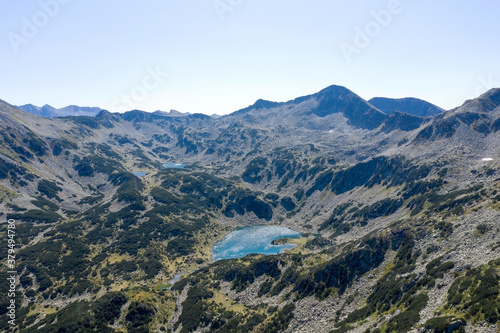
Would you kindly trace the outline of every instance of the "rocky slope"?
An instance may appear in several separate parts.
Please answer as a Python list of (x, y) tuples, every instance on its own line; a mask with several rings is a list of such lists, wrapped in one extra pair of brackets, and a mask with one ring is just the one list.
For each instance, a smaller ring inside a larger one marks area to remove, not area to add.
[[(466, 331), (497, 332), (499, 319), (499, 251), (500, 177), (498, 173), (500, 116), (500, 89), (493, 90), (453, 110), (423, 117), (405, 112), (384, 113), (346, 88), (331, 86), (316, 94), (281, 103), (259, 100), (253, 105), (221, 118), (135, 111), (115, 115), (104, 110), (94, 117), (39, 118), (0, 101), (0, 217), (16, 220), (17, 324), (21, 332), (91, 331), (260, 332), (347, 332)], [(283, 225), (303, 233), (292, 252), (274, 256), (253, 256), (211, 263), (210, 246), (238, 225)], [(0, 309), (2, 331), (10, 328), (5, 314), (8, 297), (3, 294)], [(186, 163), (187, 169), (164, 169), (164, 162)], [(168, 280), (188, 271), (170, 290)], [(2, 224), (2, 238), (7, 239), (6, 224)], [(2, 278), (2, 290), (8, 290), (7, 280)], [(146, 176), (135, 176), (136, 171), (148, 172)]]

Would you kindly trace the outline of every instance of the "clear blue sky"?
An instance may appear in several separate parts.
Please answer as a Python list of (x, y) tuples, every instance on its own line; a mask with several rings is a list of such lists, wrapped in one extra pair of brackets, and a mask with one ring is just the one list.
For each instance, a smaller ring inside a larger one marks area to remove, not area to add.
[(377, 96), (392, 97), (416, 97), (427, 100), (447, 109), (460, 105), (463, 101), (500, 84), (500, 2), (495, 0), (400, 0), (379, 1), (311, 0), (160, 0), (133, 1), (125, 0), (0, 0), (0, 98), (12, 104), (49, 104), (58, 107), (74, 104), (84, 106), (98, 106), (115, 112), (135, 108), (150, 111), (175, 109), (184, 112), (192, 112), (225, 114), (249, 105), (259, 98), (281, 101), (316, 92), (332, 84), (345, 86), (366, 99)]

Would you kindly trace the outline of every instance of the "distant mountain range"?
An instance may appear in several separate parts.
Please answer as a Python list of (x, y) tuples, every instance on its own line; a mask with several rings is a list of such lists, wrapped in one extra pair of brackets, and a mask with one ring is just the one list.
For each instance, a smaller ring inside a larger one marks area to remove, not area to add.
[[(445, 111), (445, 110), (429, 102), (415, 98), (411, 98), (394, 99), (382, 97), (376, 97), (369, 100), (367, 106), (363, 99), (356, 95), (355, 100), (359, 103), (365, 105), (365, 111), (377, 109), (388, 115), (390, 115), (397, 111), (420, 117), (428, 117), (437, 115)], [(338, 112), (342, 105), (335, 102), (336, 111), (327, 98), (332, 95), (336, 98), (343, 95), (346, 98), (345, 103), (350, 103), (349, 98), (353, 98), (354, 94), (346, 88), (338, 86), (331, 86), (314, 95), (301, 97), (289, 102), (285, 103), (274, 102), (261, 99), (257, 100), (253, 105), (235, 112), (233, 114), (241, 114), (254, 109), (267, 109), (277, 107), (286, 104), (296, 104), (312, 96), (318, 97), (321, 101), (321, 104), (315, 112), (318, 116), (325, 115), (331, 112), (333, 113)], [(22, 110), (41, 117), (48, 118), (75, 116), (89, 116), (93, 117), (99, 114), (103, 109), (96, 107), (83, 107), (72, 105), (63, 108), (57, 109), (49, 105), (45, 105), (41, 107), (30, 104), (16, 106)], [(191, 115), (191, 113), (185, 113), (175, 110), (168, 112), (159, 110), (152, 113), (154, 114), (172, 117), (182, 117)], [(371, 116), (379, 119), (384, 118), (379, 115), (372, 114)], [(222, 117), (214, 113), (211, 117), (216, 118)]]
[(41, 107), (36, 106), (32, 104), (25, 104), (27, 105), (18, 106), (18, 108), (22, 110), (38, 116), (46, 118), (50, 118), (72, 116), (96, 116), (103, 109), (96, 107), (83, 107), (72, 105), (57, 109), (49, 105), (45, 105)]
[[(98, 107), (83, 107), (72, 105), (62, 108), (57, 109), (49, 105), (45, 105), (41, 107), (31, 104), (25, 104), (27, 105), (17, 106), (16, 107), (22, 110), (40, 117), (47, 118), (52, 118), (74, 116), (88, 116), (93, 117), (97, 116), (100, 112), (105, 110)], [(152, 112), (153, 114), (172, 117), (183, 117), (191, 115), (191, 113), (187, 112), (184, 113), (173, 109), (168, 112), (159, 110)], [(221, 117), (220, 115), (214, 114), (210, 117), (217, 118)]]
[(190, 115), (190, 113), (183, 113), (179, 111), (175, 110), (172, 109), (170, 112), (162, 111), (159, 110), (152, 113), (154, 114), (166, 116), (173, 117), (184, 117)]

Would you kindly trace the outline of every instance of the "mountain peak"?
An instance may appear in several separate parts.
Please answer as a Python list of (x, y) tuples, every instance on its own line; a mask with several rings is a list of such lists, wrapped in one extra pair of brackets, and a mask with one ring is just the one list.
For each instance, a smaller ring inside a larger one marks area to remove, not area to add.
[(252, 110), (264, 109), (268, 109), (272, 108), (277, 107), (283, 104), (283, 103), (266, 100), (262, 99), (258, 99), (255, 103), (247, 107), (234, 112), (234, 114), (239, 114), (246, 113)]
[(183, 113), (179, 111), (172, 109), (169, 112), (158, 110), (154, 112), (153, 113), (153, 114), (165, 116), (170, 117), (184, 117), (190, 115), (190, 113)]
[(45, 104), (45, 105), (40, 108), (42, 109), (51, 110), (55, 110), (57, 109), (48, 104)]
[(39, 107), (33, 104), (29, 103), (30, 104), (26, 104), (19, 107), (31, 107), (36, 109), (40, 109), (42, 107)]
[(468, 100), (461, 106), (455, 109), (457, 111), (470, 110), (474, 110), (478, 112), (490, 112), (500, 107), (500, 88), (493, 88), (479, 96), (478, 98), (474, 99)]
[(500, 106), (500, 88), (493, 88), (495, 89), (491, 89), (479, 97), (479, 100), (487, 105), (491, 110), (496, 108)]
[(298, 104), (310, 99), (313, 98), (319, 99), (327, 96), (331, 96), (338, 97), (345, 96), (351, 94), (356, 95), (356, 94), (347, 88), (342, 86), (336, 85), (331, 85), (327, 87), (314, 94), (299, 97), (293, 100), (293, 103)]
[(342, 113), (348, 120), (351, 125), (365, 129), (374, 129), (381, 125), (383, 121), (387, 118), (387, 115), (371, 105), (365, 100), (350, 90), (342, 86), (332, 85), (322, 90), (318, 93), (312, 96), (318, 100), (319, 104), (313, 111), (314, 114), (320, 117), (324, 117), (336, 113)]
[(343, 94), (354, 94), (354, 92), (343, 86), (337, 85), (331, 85), (323, 89), (318, 93), (321, 94), (336, 94), (334, 95)]

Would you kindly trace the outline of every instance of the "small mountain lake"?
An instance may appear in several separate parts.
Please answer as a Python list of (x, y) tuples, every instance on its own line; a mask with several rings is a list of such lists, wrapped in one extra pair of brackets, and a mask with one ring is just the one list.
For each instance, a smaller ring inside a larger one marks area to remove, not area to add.
[(276, 226), (253, 226), (249, 227), (239, 228), (232, 232), (223, 239), (215, 244), (212, 248), (213, 260), (230, 259), (243, 257), (249, 254), (261, 254), (270, 255), (280, 253), (296, 246), (292, 244), (276, 245), (271, 245), (272, 241), (283, 238), (298, 238), (301, 234), (293, 230), (284, 227)]
[(169, 162), (171, 163), (164, 163), (163, 166), (164, 168), (171, 169), (183, 169), (187, 166), (185, 164), (179, 163), (175, 163)]
[[(181, 163), (178, 163), (171, 162), (167, 163), (163, 163), (163, 167), (167, 169), (185, 169), (186, 165)], [(143, 177), (149, 174), (149, 172), (137, 171), (131, 173), (138, 177)]]

